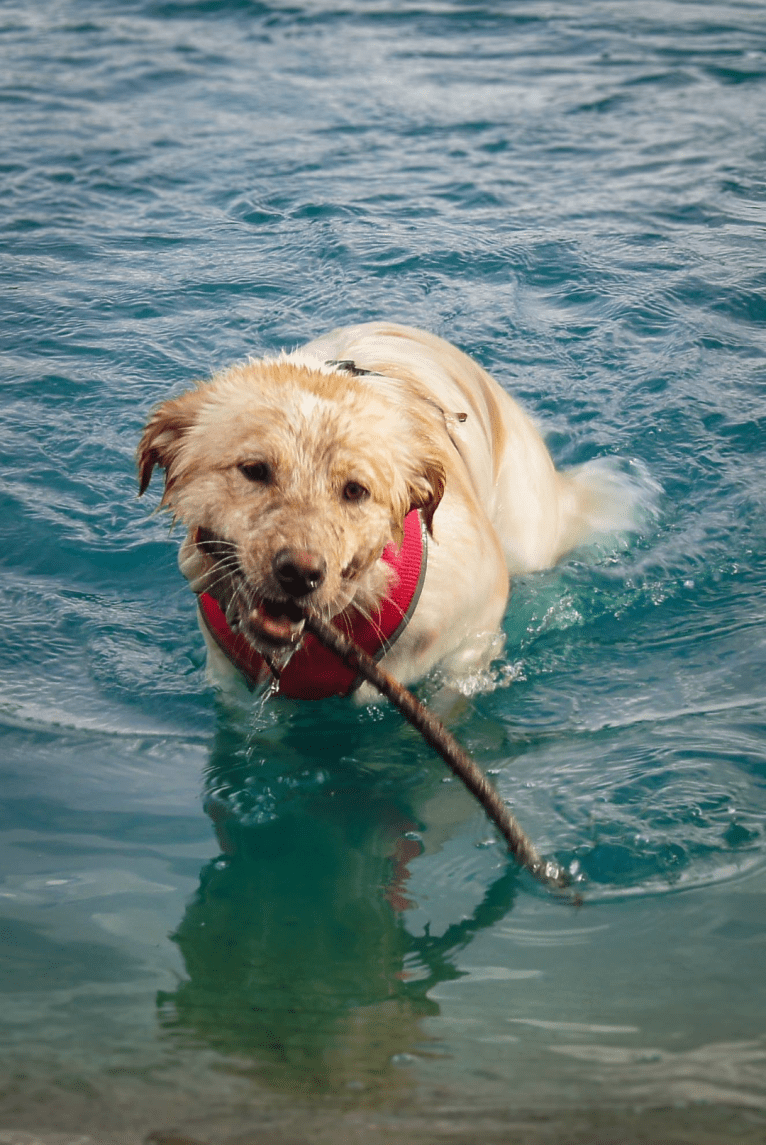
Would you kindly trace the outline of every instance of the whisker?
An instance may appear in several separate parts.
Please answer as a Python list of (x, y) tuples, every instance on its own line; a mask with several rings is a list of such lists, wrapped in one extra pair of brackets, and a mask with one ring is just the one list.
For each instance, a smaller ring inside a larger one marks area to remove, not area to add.
[[(236, 580), (238, 572), (238, 566), (234, 564), (228, 565), (222, 561), (216, 563), (205, 576), (205, 580), (204, 591), (208, 593), (215, 589), (229, 580), (233, 581), (233, 586), (236, 590)], [(215, 574), (214, 579), (208, 580), (211, 574)]]
[(382, 645), (385, 645), (386, 641), (385, 633), (378, 622), (375, 619), (372, 612), (367, 608), (353, 601), (350, 607), (353, 607), (359, 614), (371, 626)]
[(384, 650), (388, 650), (390, 633), (387, 635), (375, 617), (375, 613), (379, 613), (384, 603), (393, 607), (398, 615), (397, 629), (406, 616), (406, 611), (398, 602), (387, 596), (378, 604), (368, 606), (361, 601), (354, 600), (349, 607), (353, 607), (372, 627)]

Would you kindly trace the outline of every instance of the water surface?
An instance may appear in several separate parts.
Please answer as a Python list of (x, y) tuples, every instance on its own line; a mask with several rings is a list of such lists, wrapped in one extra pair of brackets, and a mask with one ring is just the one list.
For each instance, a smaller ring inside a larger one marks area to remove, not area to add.
[[(0, 1141), (42, 1141), (434, 1142), (761, 1141), (766, 1117), (764, 1014), (766, 744), (764, 587), (766, 19), (761, 3), (470, 1), (41, 0), (32, 7), (8, 0), (0, 9), (2, 452), (2, 727)], [(472, 353), (541, 420), (558, 465), (612, 456), (645, 490), (644, 526), (516, 583), (506, 619), (507, 646), (489, 676), (470, 682), (454, 727), (539, 845), (585, 879), (580, 910), (557, 902), (511, 866), (479, 811), (392, 712), (342, 704), (266, 704), (245, 720), (228, 717), (206, 683), (192, 597), (179, 576), (156, 488), (137, 502), (133, 456), (144, 418), (155, 403), (229, 362), (295, 345), (335, 325), (383, 317), (425, 326)]]

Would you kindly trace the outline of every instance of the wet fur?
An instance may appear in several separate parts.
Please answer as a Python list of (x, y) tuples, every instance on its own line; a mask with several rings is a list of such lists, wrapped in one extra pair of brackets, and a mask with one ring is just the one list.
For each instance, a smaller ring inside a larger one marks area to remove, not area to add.
[[(337, 330), (279, 359), (252, 361), (227, 370), (156, 409), (147, 423), (138, 451), (140, 487), (143, 493), (156, 465), (166, 470), (162, 503), (188, 530), (178, 561), (194, 590), (217, 595), (231, 622), (259, 647), (263, 639), (261, 601), (290, 604), (274, 573), (275, 555), (285, 550), (318, 554), (327, 568), (321, 584), (300, 603), (326, 618), (351, 607), (369, 615), (388, 589), (388, 572), (381, 555), (388, 541), (400, 539), (404, 516), (411, 508), (420, 508), (432, 536), (424, 591), (410, 624), (383, 662), (403, 683), (410, 683), (438, 665), (455, 677), (483, 666), (495, 649), (512, 575), (547, 567), (597, 530), (627, 524), (629, 499), (612, 474), (596, 470), (557, 473), (540, 435), (527, 415), (474, 361), (440, 338), (403, 326), (375, 323)], [(233, 672), (208, 638), (211, 665), (220, 675)], [(268, 473), (268, 481), (248, 478), (251, 473)], [(349, 499), (361, 487), (367, 496)]]

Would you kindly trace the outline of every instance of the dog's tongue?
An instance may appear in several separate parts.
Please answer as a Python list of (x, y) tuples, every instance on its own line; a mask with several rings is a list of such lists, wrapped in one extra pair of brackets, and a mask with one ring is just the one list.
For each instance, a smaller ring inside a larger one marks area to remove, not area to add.
[(258, 624), (262, 631), (266, 635), (276, 642), (291, 642), (297, 638), (297, 634), (294, 625), (287, 617), (277, 618), (270, 617), (266, 614), (261, 613), (258, 617)]
[(264, 602), (251, 612), (250, 619), (251, 625), (270, 640), (280, 644), (296, 644), (300, 637), (302, 629), (302, 615), (297, 608), (291, 610), (297, 614), (294, 618), (283, 611), (279, 611), (279, 606)]

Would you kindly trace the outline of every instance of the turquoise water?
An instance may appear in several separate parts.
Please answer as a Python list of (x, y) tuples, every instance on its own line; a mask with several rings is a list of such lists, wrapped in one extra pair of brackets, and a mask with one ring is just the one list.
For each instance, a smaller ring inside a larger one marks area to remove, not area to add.
[[(761, 3), (395, 0), (7, 1), (0, 6), (2, 453), (2, 727), (0, 1141), (420, 1142), (762, 1141), (766, 1123), (764, 957), (766, 934), (765, 324), (766, 12)], [(639, 536), (617, 538), (514, 586), (504, 656), (467, 696), (453, 726), (541, 848), (586, 876), (584, 906), (566, 907), (512, 868), (475, 805), (389, 710), (268, 703), (243, 720), (226, 715), (205, 682), (201, 639), (154, 488), (137, 502), (133, 455), (144, 417), (158, 400), (228, 362), (298, 344), (337, 324), (382, 317), (425, 326), (470, 351), (541, 420), (560, 465), (614, 454), (656, 500)]]

